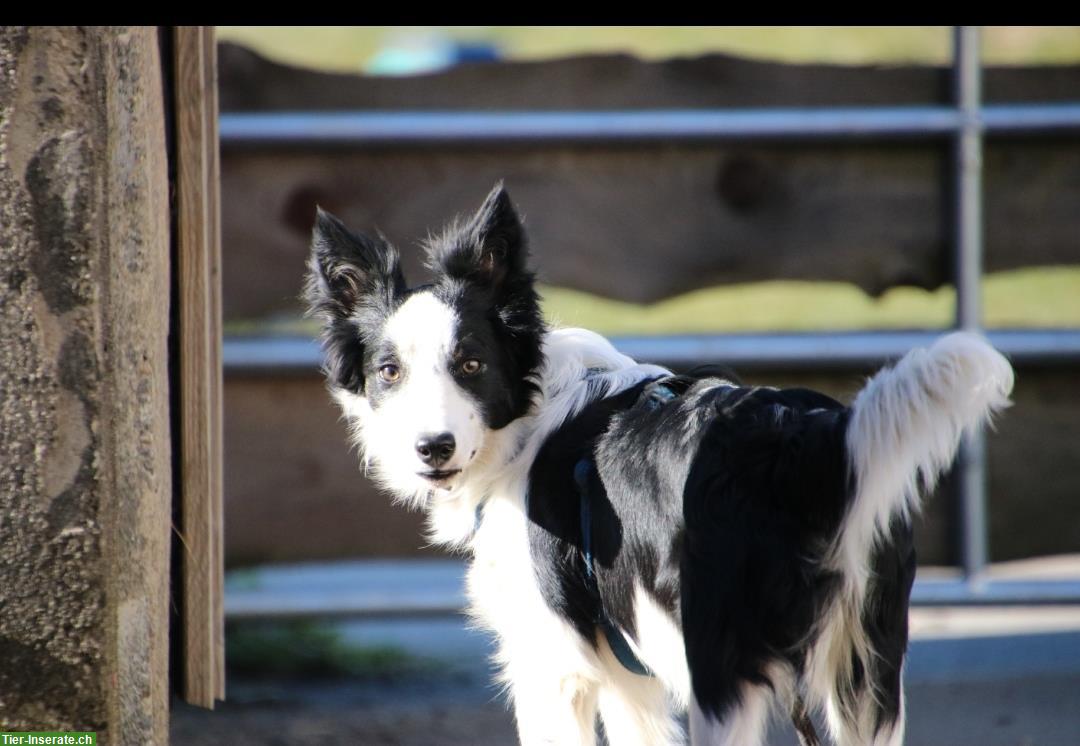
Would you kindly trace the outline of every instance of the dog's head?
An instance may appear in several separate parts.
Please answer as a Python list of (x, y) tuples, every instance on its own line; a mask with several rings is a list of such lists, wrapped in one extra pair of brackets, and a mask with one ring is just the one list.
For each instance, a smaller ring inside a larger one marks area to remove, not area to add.
[(326, 374), (331, 390), (356, 430), (365, 458), (381, 482), (403, 498), (419, 498), (433, 490), (452, 490), (468, 478), (470, 468), (484, 461), (494, 433), (529, 411), (536, 388), (535, 377), (542, 362), (541, 341), (544, 329), (533, 277), (526, 265), (527, 249), (522, 225), (505, 190), (499, 184), (470, 219), (456, 222), (428, 244), (429, 264), (434, 273), (434, 283), (409, 289), (400, 268), (397, 251), (385, 240), (351, 232), (336, 218), (320, 209), (314, 231), (306, 293), (311, 313), (322, 319)]

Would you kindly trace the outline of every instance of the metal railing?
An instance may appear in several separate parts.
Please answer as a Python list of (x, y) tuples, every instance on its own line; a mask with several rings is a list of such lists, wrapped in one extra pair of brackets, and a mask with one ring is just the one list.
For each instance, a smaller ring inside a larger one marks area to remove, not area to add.
[[(964, 127), (964, 114), (950, 106), (878, 107), (866, 108), (787, 108), (740, 110), (703, 110), (488, 112), (424, 111), (376, 112), (290, 112), (223, 114), (219, 128), (223, 146), (235, 148), (356, 146), (368, 148), (382, 146), (465, 145), (627, 142), (631, 143), (777, 139), (884, 138), (937, 138), (954, 134)], [(992, 135), (1016, 135), (1080, 129), (1080, 104), (988, 105), (980, 110), (981, 129)]]
[[(955, 27), (953, 63), (954, 101), (952, 106), (788, 108), (783, 109), (532, 112), (286, 112), (221, 115), (220, 132), (222, 147), (415, 147), (440, 144), (471, 145), (624, 142), (691, 142), (763, 139), (951, 138), (954, 142), (953, 168), (956, 328), (981, 331), (980, 287), (982, 276), (982, 137), (1080, 132), (1080, 103), (982, 105), (978, 27)], [(615, 339), (616, 346), (633, 357), (678, 366), (713, 360), (744, 368), (835, 368), (881, 364), (933, 339), (937, 331), (746, 335), (687, 335)], [(984, 577), (987, 556), (985, 443), (980, 433), (963, 441), (958, 460), (962, 524), (961, 536), (962, 580), (916, 583), (913, 602), (930, 604), (1080, 603), (1080, 580), (987, 581)], [(306, 339), (226, 339), (223, 360), (227, 373), (311, 371), (321, 362), (317, 345)], [(990, 341), (1018, 364), (1077, 366), (1080, 360), (1079, 330), (989, 331)]]
[[(939, 337), (943, 331), (871, 331), (816, 333), (720, 334), (682, 334), (659, 337), (611, 337), (613, 344), (622, 352), (638, 360), (646, 360), (678, 369), (685, 369), (706, 361), (722, 362), (738, 370), (836, 370), (869, 369), (896, 359), (915, 347), (926, 347)], [(223, 344), (223, 363), (226, 373), (233, 375), (308, 375), (317, 370), (323, 361), (318, 342), (308, 337), (282, 336), (229, 336)], [(985, 333), (992, 345), (1008, 357), (1015, 365), (1047, 367), (1080, 367), (1080, 330), (990, 330)]]

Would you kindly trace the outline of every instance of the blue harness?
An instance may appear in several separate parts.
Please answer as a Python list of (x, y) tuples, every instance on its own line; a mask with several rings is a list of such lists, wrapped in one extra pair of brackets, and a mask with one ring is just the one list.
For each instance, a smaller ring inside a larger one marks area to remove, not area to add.
[(576, 465), (574, 472), (575, 481), (579, 491), (581, 510), (581, 524), (586, 586), (596, 602), (597, 614), (594, 621), (605, 637), (609, 646), (617, 659), (629, 672), (644, 676), (653, 676), (652, 672), (634, 652), (624, 634), (614, 623), (604, 608), (593, 566), (593, 558), (591, 546), (591, 502), (589, 497), (588, 482), (593, 467), (590, 459), (582, 459)]
[[(580, 523), (582, 539), (582, 548), (585, 565), (585, 579), (588, 590), (596, 601), (597, 615), (594, 621), (602, 632), (614, 655), (624, 668), (637, 675), (648, 676), (655, 675), (635, 653), (625, 635), (615, 624), (605, 610), (594, 568), (594, 561), (591, 543), (591, 504), (589, 481), (595, 469), (592, 460), (587, 457), (578, 461), (574, 470), (574, 480), (578, 490), (580, 505)], [(656, 384), (645, 398), (645, 405), (653, 410), (678, 397), (676, 393), (663, 384)]]

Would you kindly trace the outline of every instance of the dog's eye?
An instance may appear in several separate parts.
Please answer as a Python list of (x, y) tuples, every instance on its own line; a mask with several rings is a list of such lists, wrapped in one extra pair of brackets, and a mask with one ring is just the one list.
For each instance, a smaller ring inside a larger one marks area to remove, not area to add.
[(379, 369), (378, 374), (381, 380), (387, 383), (393, 383), (400, 379), (401, 373), (398, 365), (388, 364), (383, 366)]
[(466, 359), (460, 366), (461, 374), (468, 376), (472, 376), (478, 374), (483, 367), (481, 361), (474, 359)]

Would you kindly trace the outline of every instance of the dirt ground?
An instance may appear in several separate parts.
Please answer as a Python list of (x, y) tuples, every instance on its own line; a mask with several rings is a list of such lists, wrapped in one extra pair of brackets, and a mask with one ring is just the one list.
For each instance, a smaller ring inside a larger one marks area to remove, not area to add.
[(228, 743), (237, 746), (352, 746), (356, 745), (401, 746), (498, 746), (516, 743), (512, 717), (497, 692), (473, 676), (449, 677), (437, 676), (434, 681), (408, 680), (311, 680), (281, 679), (269, 681), (230, 680), (228, 699), (212, 712), (174, 703), (171, 734), (173, 746), (208, 746)]
[[(476, 681), (444, 682), (430, 686), (420, 682), (290, 681), (258, 682), (241, 680), (231, 682), (230, 700), (211, 713), (180, 704), (174, 707), (172, 734), (173, 746), (216, 746), (223, 743), (239, 746), (507, 746), (516, 743), (512, 716), (491, 690)], [(1075, 746), (1080, 743), (1080, 675), (1057, 675), (971, 682), (914, 682), (908, 685), (908, 746)], [(795, 746), (796, 740), (786, 728), (774, 727), (769, 746)]]
[[(405, 651), (376, 674), (314, 678), (229, 673), (228, 700), (212, 712), (174, 703), (172, 725), (173, 746), (347, 746), (511, 746), (517, 742), (512, 716), (492, 682), (490, 639), (454, 618), (345, 623), (338, 627), (339, 639), (353, 647), (333, 648), (335, 654), (348, 649)], [(923, 608), (912, 611), (912, 640), (905, 669), (908, 746), (1080, 746), (1080, 606), (1015, 608)], [(787, 724), (777, 722), (770, 733), (769, 746), (796, 746), (797, 741)], [(258, 648), (248, 657), (258, 663), (274, 653)]]

